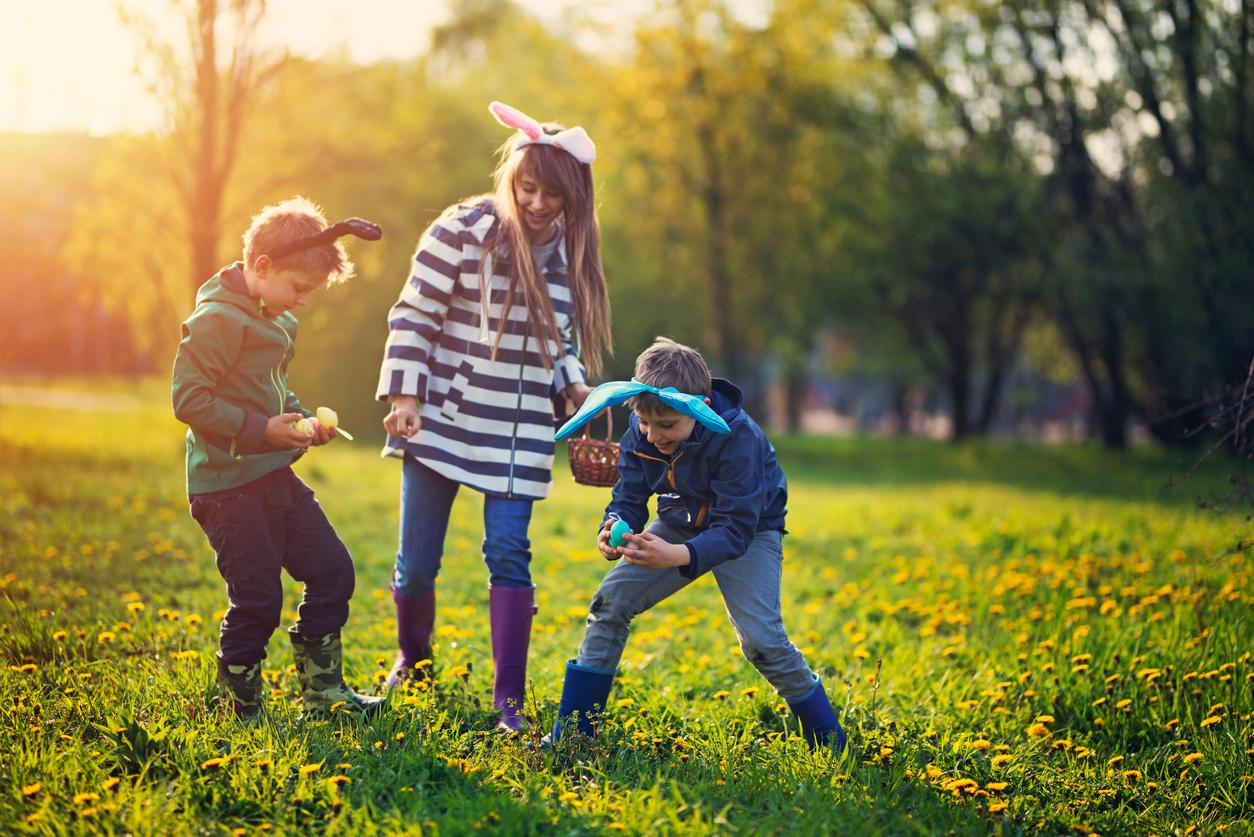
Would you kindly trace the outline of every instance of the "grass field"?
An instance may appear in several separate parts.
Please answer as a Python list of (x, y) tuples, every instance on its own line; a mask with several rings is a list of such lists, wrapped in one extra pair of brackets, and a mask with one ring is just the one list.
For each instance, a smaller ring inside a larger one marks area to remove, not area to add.
[[(0, 428), (0, 827), (3, 833), (547, 833), (1254, 833), (1254, 619), (1251, 553), (1232, 550), (1253, 529), (1244, 509), (1199, 509), (1197, 500), (1223, 494), (1226, 463), (1216, 461), (1173, 488), (1190, 457), (1142, 449), (1120, 458), (1090, 448), (992, 444), (956, 447), (922, 441), (785, 439), (778, 443), (791, 487), (783, 614), (793, 639), (822, 674), (851, 736), (843, 756), (808, 754), (780, 700), (742, 657), (709, 578), (636, 621), (600, 740), (541, 752), (492, 732), (491, 667), (478, 495), (464, 490), (455, 508), (441, 583), (436, 685), (425, 692), (396, 694), (376, 721), (297, 723), (295, 672), (283, 632), (272, 638), (265, 676), (273, 687), (266, 723), (247, 728), (207, 706), (224, 588), (183, 494), (181, 429), (168, 414), (162, 383), (153, 383), (135, 401), (107, 400), (92, 411), (4, 403)], [(395, 546), (399, 468), (361, 440), (315, 450), (298, 464), (356, 558), (359, 582), (345, 636), (350, 681), (377, 690), (393, 653), (394, 626), (387, 587)], [(540, 609), (532, 644), (533, 713), (552, 724), (564, 662), (576, 651), (590, 597), (606, 567), (590, 539), (609, 491), (576, 487), (560, 462), (553, 497), (537, 506), (532, 531)]]

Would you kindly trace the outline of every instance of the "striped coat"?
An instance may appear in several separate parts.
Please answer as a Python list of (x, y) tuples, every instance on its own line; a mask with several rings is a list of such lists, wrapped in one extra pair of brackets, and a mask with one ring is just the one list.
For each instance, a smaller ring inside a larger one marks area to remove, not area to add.
[[(484, 240), (498, 220), (490, 198), (469, 205), (457, 205), (445, 211), (424, 233), (412, 263), (411, 273), (389, 315), (389, 332), (377, 392), (380, 401), (394, 394), (413, 395), (421, 401), (421, 430), (409, 439), (390, 437), (383, 455), (399, 457), (406, 453), (448, 478), (492, 495), (536, 499), (546, 497), (550, 488), (554, 443), (553, 397), (572, 382), (586, 381), (574, 346), (564, 240), (540, 269), (547, 280), (561, 343), (548, 339), (542, 347), (530, 332), (527, 312), (519, 293), (494, 361), (489, 355), (504, 311), (509, 269), (503, 257), (493, 256), (489, 304), (485, 308), (480, 297), (479, 265)], [(549, 372), (544, 367), (539, 351), (546, 351), (552, 360)]]

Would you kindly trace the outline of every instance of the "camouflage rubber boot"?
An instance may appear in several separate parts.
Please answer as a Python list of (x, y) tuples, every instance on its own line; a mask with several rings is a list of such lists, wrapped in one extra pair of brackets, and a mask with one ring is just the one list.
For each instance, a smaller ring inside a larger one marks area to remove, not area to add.
[(304, 715), (327, 715), (338, 712), (371, 715), (381, 708), (385, 698), (360, 695), (345, 685), (342, 674), (342, 646), (339, 631), (312, 638), (305, 637), (292, 629), (289, 634), (294, 651), (295, 663), (302, 692)]
[(258, 716), (261, 707), (262, 689), (261, 666), (260, 661), (251, 665), (235, 665), (227, 663), (219, 654), (217, 660), (217, 682), (222, 702), (230, 707), (240, 719), (252, 719)]

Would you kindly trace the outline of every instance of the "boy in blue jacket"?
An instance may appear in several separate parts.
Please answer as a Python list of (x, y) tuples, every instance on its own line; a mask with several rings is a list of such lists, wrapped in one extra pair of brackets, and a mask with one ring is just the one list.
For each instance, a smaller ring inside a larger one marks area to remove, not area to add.
[[(627, 402), (633, 413), (620, 445), (619, 476), (597, 538), (598, 549), (607, 560), (623, 559), (606, 574), (591, 603), (585, 634), (576, 659), (568, 662), (557, 722), (550, 740), (559, 740), (563, 721), (576, 712), (579, 731), (595, 734), (595, 714), (605, 705), (634, 617), (682, 589), (704, 573), (714, 574), (744, 655), (791, 706), (811, 747), (829, 743), (839, 752), (846, 739), (821, 683), (787, 635), (781, 615), (780, 600), (787, 487), (772, 445), (752, 418), (742, 409), (743, 395), (729, 380), (713, 379), (699, 351), (660, 337), (637, 358), (633, 381), (602, 384), (557, 436), (564, 439), (607, 406)], [(619, 519), (631, 527), (620, 545), (612, 545), (611, 530)], [(657, 520), (646, 529), (649, 496), (657, 495)]]

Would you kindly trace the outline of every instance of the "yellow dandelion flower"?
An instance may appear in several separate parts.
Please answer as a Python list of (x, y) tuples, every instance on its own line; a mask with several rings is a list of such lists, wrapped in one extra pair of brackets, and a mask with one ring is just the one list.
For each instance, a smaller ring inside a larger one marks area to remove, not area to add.
[(324, 763), (320, 761), (317, 763), (309, 763), (304, 765), (299, 768), (298, 772), (300, 776), (307, 776), (312, 774), (321, 769)]
[(1071, 741), (1066, 739), (1059, 739), (1052, 742), (1053, 749), (1060, 749), (1066, 751), (1071, 749), (1073, 745)]
[(226, 766), (232, 760), (232, 756), (227, 756), (211, 758), (202, 762), (201, 769), (204, 770), (211, 770)]
[(1010, 755), (1006, 754), (1000, 754), (992, 757), (991, 762), (992, 766), (1000, 766), (1009, 763), (1014, 758)]
[(120, 783), (120, 779), (117, 777), (111, 777), (101, 784), (101, 788), (105, 791), (109, 791), (117, 787)]
[(1143, 776), (1142, 772), (1137, 770), (1123, 770), (1123, 776), (1125, 780), (1140, 780)]
[(724, 700), (728, 697), (730, 693), (725, 690), (720, 690), (714, 693), (713, 698), (717, 700)]
[(1055, 720), (1054, 716), (1046, 714), (1036, 716), (1035, 723), (1045, 724), (1049, 724), (1054, 722)]
[(1096, 707), (1106, 703), (1108, 699), (1104, 696), (1096, 699), (1092, 701), (1091, 706)]
[(994, 802), (989, 805), (988, 809), (991, 814), (1001, 813), (1008, 808), (1008, 804), (1003, 802)]
[(943, 772), (933, 764), (930, 763), (926, 765), (925, 771), (929, 779), (935, 780), (943, 776)]
[(1028, 727), (1027, 732), (1028, 735), (1034, 737), (1048, 737), (1050, 734), (1048, 727), (1041, 723), (1035, 723)]
[(336, 712), (342, 708), (347, 705), (347, 701), (341, 700), (342, 701), (337, 701), (331, 704), (328, 711), (332, 713)]
[(99, 794), (92, 792), (77, 793), (73, 798), (74, 803), (77, 805), (81, 805), (84, 803), (94, 801), (99, 799)]
[(1163, 726), (1166, 731), (1173, 731), (1179, 723), (1179, 718), (1176, 718), (1169, 721)]
[(1121, 755), (1116, 755), (1107, 761), (1108, 766), (1114, 766), (1119, 764), (1123, 761), (1124, 757)]
[(111, 631), (102, 631), (97, 636), (97, 642), (101, 644), (106, 644), (116, 640), (116, 634)]
[(94, 816), (98, 813), (98, 809), (95, 807), (87, 807), (78, 811), (78, 816), (85, 818), (89, 818)]
[(997, 792), (1005, 790), (1008, 786), (1008, 782), (987, 782), (985, 788), (990, 791)]
[(341, 774), (337, 774), (330, 777), (326, 780), (329, 787), (333, 788), (343, 784), (351, 784), (352, 781), (350, 777)]
[(21, 789), (21, 795), (24, 797), (32, 796), (38, 793), (41, 789), (41, 783), (31, 783), (33, 784), (24, 785)]
[(1132, 703), (1131, 699), (1126, 698), (1119, 700), (1115, 705), (1116, 710), (1125, 710), (1129, 708)]
[(743, 697), (752, 697), (757, 694), (758, 690), (759, 689), (755, 686), (741, 690), (740, 695)]
[(1203, 755), (1199, 752), (1195, 752), (1185, 756), (1182, 761), (1186, 764), (1192, 764), (1202, 759)]
[(55, 641), (60, 642), (66, 640), (68, 633), (64, 630), (59, 630), (53, 633), (52, 638)]
[(558, 798), (558, 802), (567, 802), (578, 799), (578, 794), (572, 791), (565, 791)]
[(1200, 726), (1204, 728), (1218, 724), (1222, 721), (1222, 717), (1212, 715), (1201, 721)]
[(128, 612), (135, 613), (144, 611), (146, 608), (145, 604), (141, 601), (133, 601), (128, 604), (127, 607)]
[(634, 699), (630, 698), (624, 698), (617, 701), (615, 705), (618, 709), (626, 708), (631, 706), (635, 703)]
[(978, 739), (971, 743), (971, 747), (982, 752), (991, 748), (991, 742), (985, 739)]

